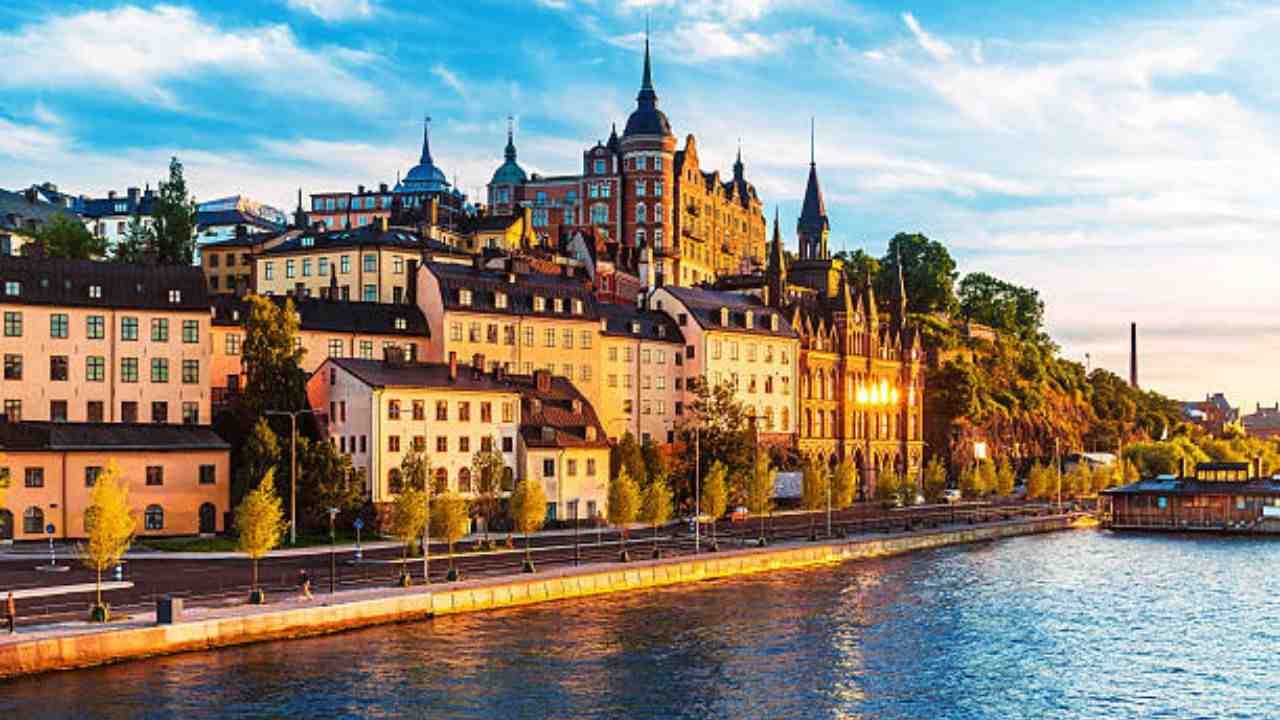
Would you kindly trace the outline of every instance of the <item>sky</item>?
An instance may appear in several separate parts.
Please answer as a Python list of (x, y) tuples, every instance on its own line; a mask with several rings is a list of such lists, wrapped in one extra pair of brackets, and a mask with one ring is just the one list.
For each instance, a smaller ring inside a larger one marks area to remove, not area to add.
[(948, 245), (962, 273), (982, 271), (1038, 289), (1046, 302), (1048, 328), (1066, 357), (1127, 376), (1128, 323), (1139, 323), (1141, 385), (1188, 400), (1219, 390), (1247, 410), (1279, 399), (1280, 302), (1275, 299), (1280, 176), (1280, 9), (1250, 2), (1083, 2), (1075, 3), (795, 0), (483, 0), (430, 4), (376, 0), (300, 0), (147, 4), (35, 1), (0, 6), (0, 188), (15, 189), (46, 180), (90, 196), (159, 181), (171, 155), (179, 155), (198, 200), (241, 193), (290, 211), (297, 194), (393, 182), (418, 159), (423, 115), (431, 115), (435, 162), (477, 199), (501, 160), (508, 114), (514, 116), (521, 164), (530, 172), (577, 173), (583, 150), (626, 121), (638, 89), (645, 22), (652, 24), (655, 85), (678, 138), (695, 134), (703, 166), (728, 172), (740, 141), (747, 172), (770, 212), (777, 206), (792, 231), (807, 173), (810, 117), (816, 118), (817, 160), (832, 226), (832, 250), (862, 248), (878, 256), (895, 232), (921, 232)]

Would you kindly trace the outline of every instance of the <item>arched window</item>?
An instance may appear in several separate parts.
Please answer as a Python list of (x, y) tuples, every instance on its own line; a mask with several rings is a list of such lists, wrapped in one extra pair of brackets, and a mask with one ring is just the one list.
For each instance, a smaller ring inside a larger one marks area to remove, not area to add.
[(471, 492), (471, 470), (467, 467), (462, 467), (458, 473), (458, 488), (459, 492), (467, 493)]
[(817, 413), (817, 437), (825, 437), (825, 416), (823, 411), (819, 410)]
[(644, 246), (646, 241), (646, 234), (644, 229), (637, 229), (635, 236), (635, 246), (639, 248)]
[(823, 371), (819, 370), (817, 374), (818, 380), (818, 399), (826, 399), (826, 391), (827, 389), (826, 376)]
[(813, 424), (812, 411), (806, 408), (805, 413), (805, 434), (808, 438), (813, 436)]
[(780, 430), (785, 433), (789, 431), (789, 408), (784, 407), (781, 412), (781, 426)]
[(44, 514), (41, 508), (32, 506), (26, 509), (23, 515), (23, 529), (26, 534), (44, 534)]
[(636, 222), (641, 223), (647, 222), (647, 213), (645, 203), (638, 203), (636, 206), (636, 214), (635, 212)]
[(159, 505), (148, 505), (145, 511), (144, 518), (144, 528), (149, 531), (164, 530), (164, 509)]
[(400, 469), (392, 467), (388, 472), (388, 491), (392, 494), (398, 494), (402, 492), (403, 488), (403, 477)]
[(435, 479), (435, 486), (433, 489), (434, 492), (439, 493), (446, 492), (448, 484), (447, 471), (444, 467), (439, 467), (434, 471)]
[(659, 203), (654, 205), (654, 223), (663, 223), (663, 207), (661, 203)]
[(767, 407), (764, 414), (765, 418), (765, 429), (771, 432), (774, 428), (774, 412), (772, 407)]
[(833, 437), (837, 437), (842, 434), (837, 418), (837, 412), (833, 410), (829, 414), (829, 424), (830, 432)]

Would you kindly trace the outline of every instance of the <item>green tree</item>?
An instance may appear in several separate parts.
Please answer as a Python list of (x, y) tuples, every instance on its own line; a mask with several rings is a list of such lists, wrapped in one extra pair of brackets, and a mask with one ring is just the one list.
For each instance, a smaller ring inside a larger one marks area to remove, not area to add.
[(957, 276), (955, 263), (945, 246), (920, 234), (897, 233), (890, 241), (885, 255), (881, 260), (875, 284), (878, 297), (883, 301), (898, 297), (898, 266), (901, 261), (903, 282), (905, 286), (909, 312), (922, 314), (938, 312), (949, 313), (956, 304), (954, 287)]
[(625, 467), (630, 478), (640, 485), (647, 483), (646, 465), (642, 448), (634, 436), (628, 431), (623, 434), (618, 443), (611, 452), (611, 475), (616, 475)]
[(42, 246), (46, 256), (53, 258), (86, 259), (96, 259), (104, 257), (107, 251), (107, 240), (103, 237), (96, 237), (87, 229), (83, 222), (72, 216), (60, 212), (53, 215), (32, 234), (34, 242)]
[(95, 481), (90, 497), (90, 502), (84, 513), (84, 521), (88, 534), (88, 542), (80, 549), (84, 564), (95, 573), (95, 600), (90, 619), (104, 623), (109, 617), (109, 610), (102, 600), (101, 583), (103, 570), (119, 563), (132, 541), (137, 526), (129, 502), (127, 485), (121, 481), (120, 472), (115, 460), (111, 459)]
[(447, 492), (435, 498), (431, 504), (431, 525), (432, 536), (445, 541), (448, 547), (449, 569), (448, 577), (451, 581), (459, 578), (454, 565), (454, 549), (456, 542), (467, 534), (470, 519), (466, 500), (455, 492)]
[(430, 457), (416, 448), (412, 448), (402, 456), (400, 467), (401, 481), (404, 486), (425, 490), (429, 495), (442, 494), (448, 489), (435, 483), (427, 483), (431, 475)]
[(725, 465), (728, 473), (730, 503), (742, 502), (747, 494), (744, 485), (749, 481), (754, 461), (755, 438), (745, 405), (737, 399), (737, 394), (731, 383), (725, 382), (712, 388), (705, 382), (698, 382), (694, 390), (695, 398), (690, 408), (691, 421), (697, 424), (700, 440), (702, 462), (706, 467), (718, 460)]
[(150, 226), (143, 218), (139, 210), (135, 209), (134, 213), (131, 217), (124, 235), (116, 244), (112, 251), (113, 260), (124, 263), (140, 263), (144, 261), (148, 250), (154, 245), (154, 235)]
[(425, 488), (406, 483), (394, 498), (389, 520), (389, 529), (392, 535), (402, 542), (402, 550), (400, 584), (406, 586), (412, 582), (406, 565), (411, 548), (422, 538), (429, 520), (429, 494)]
[(844, 265), (846, 277), (853, 287), (858, 287), (866, 277), (876, 277), (880, 271), (880, 261), (860, 248), (851, 252), (841, 251), (835, 253), (834, 258), (841, 260)]
[(923, 493), (927, 503), (934, 504), (941, 501), (946, 490), (947, 478), (946, 471), (940, 458), (935, 455), (926, 465), (923, 478)]
[(959, 309), (964, 318), (1025, 338), (1037, 337), (1043, 328), (1044, 304), (1036, 290), (1017, 286), (984, 273), (973, 273), (964, 277), (959, 286)]
[(320, 440), (312, 441), (304, 437), (299, 439), (297, 447), (299, 503), (302, 515), (317, 523), (326, 522), (328, 508), (336, 508), (341, 512), (357, 510), (363, 503), (363, 488), (360, 476), (352, 466), (349, 456), (339, 452), (330, 442)]
[(628, 536), (628, 525), (634, 522), (638, 513), (641, 501), (639, 488), (631, 478), (630, 473), (624, 465), (610, 480), (608, 488), (608, 496), (607, 519), (610, 524), (619, 528), (623, 545), (619, 558), (627, 560), (626, 544)]
[(530, 541), (530, 533), (535, 532), (543, 526), (546, 518), (546, 495), (541, 482), (526, 478), (518, 484), (510, 499), (511, 514), (517, 531), (525, 533), (526, 549), (525, 571), (532, 572), (534, 567), (531, 558)]
[(184, 176), (183, 164), (174, 156), (170, 161), (168, 180), (160, 182), (159, 189), (152, 210), (154, 245), (159, 261), (166, 264), (191, 265), (194, 260), (196, 203), (188, 191)]
[(767, 453), (759, 453), (753, 467), (753, 471), (748, 475), (745, 491), (746, 505), (750, 512), (759, 516), (760, 520), (760, 544), (765, 545), (765, 527), (766, 515), (771, 512), (773, 505), (773, 498), (776, 481), (776, 470), (772, 467), (770, 459)]
[(802, 505), (805, 509), (812, 510), (825, 509), (828, 505), (830, 485), (831, 480), (829, 471), (823, 464), (810, 460), (804, 464), (802, 479)]
[(915, 482), (905, 475), (899, 474), (894, 469), (893, 473), (897, 476), (896, 485), (896, 495), (895, 499), (898, 505), (904, 507), (909, 507), (915, 504), (918, 494), (918, 489)]
[(259, 605), (265, 600), (258, 582), (258, 561), (278, 545), (286, 528), (281, 498), (276, 493), (274, 482), (274, 470), (268, 469), (255, 489), (246, 494), (236, 510), (235, 525), (238, 536), (238, 548), (250, 558), (252, 563), (252, 579), (250, 601)]
[(1016, 482), (1016, 473), (1013, 464), (1006, 458), (1002, 458), (998, 466), (996, 472), (995, 493), (1001, 496), (1006, 497), (1013, 495)]
[(835, 507), (846, 508), (852, 505), (856, 497), (857, 477), (857, 469), (855, 465), (850, 459), (845, 458), (837, 467), (831, 479), (833, 486), (833, 503)]
[(490, 525), (499, 511), (501, 486), (506, 468), (505, 460), (502, 454), (497, 451), (497, 438), (491, 438), (489, 449), (485, 450), (483, 446), (472, 456), (471, 467), (474, 493), (471, 506), (476, 515), (484, 520), (484, 539), (487, 545), (489, 538)]
[(259, 417), (252, 427), (239, 452), (239, 465), (236, 476), (236, 483), (232, 490), (232, 500), (237, 505), (247, 492), (270, 470), (276, 467), (281, 460), (281, 453), (279, 439), (265, 418)]
[(636, 479), (640, 484), (645, 485), (651, 482), (656, 478), (660, 478), (666, 481), (670, 478), (670, 462), (659, 444), (650, 439), (641, 443), (640, 454), (643, 461), (644, 479)]
[(244, 400), (253, 414), (260, 415), (266, 410), (295, 411), (306, 407), (306, 374), (300, 366), (304, 352), (296, 342), (299, 330), (299, 318), (290, 299), (281, 308), (266, 296), (250, 295), (248, 299), (249, 307), (245, 328), (245, 339), (242, 347), (241, 362), (246, 378)]
[(654, 557), (659, 557), (658, 539), (660, 526), (669, 520), (673, 511), (673, 504), (670, 490), (665, 479), (660, 476), (652, 479), (643, 494), (640, 519), (653, 527)]
[(1083, 497), (1090, 493), (1092, 482), (1092, 471), (1086, 462), (1081, 461), (1075, 464), (1063, 479), (1063, 495), (1075, 498)]
[(976, 484), (979, 496), (984, 497), (989, 496), (997, 490), (998, 482), (998, 473), (995, 463), (989, 459), (984, 459), (978, 465), (976, 473)]
[(711, 517), (712, 541), (712, 546), (716, 546), (716, 522), (726, 513), (728, 500), (726, 480), (727, 470), (724, 463), (717, 461), (712, 464), (708, 473), (702, 480), (701, 487), (702, 492), (701, 501), (701, 511)]

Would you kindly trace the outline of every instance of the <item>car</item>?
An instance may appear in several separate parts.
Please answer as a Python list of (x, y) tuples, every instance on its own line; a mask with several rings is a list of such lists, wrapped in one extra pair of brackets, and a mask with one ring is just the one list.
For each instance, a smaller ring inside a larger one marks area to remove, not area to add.
[(748, 516), (748, 509), (744, 506), (737, 506), (732, 508), (727, 515), (728, 519), (732, 522), (743, 522), (747, 520)]
[(943, 496), (944, 501), (950, 504), (958, 503), (962, 497), (960, 490), (956, 488), (949, 488), (944, 491)]

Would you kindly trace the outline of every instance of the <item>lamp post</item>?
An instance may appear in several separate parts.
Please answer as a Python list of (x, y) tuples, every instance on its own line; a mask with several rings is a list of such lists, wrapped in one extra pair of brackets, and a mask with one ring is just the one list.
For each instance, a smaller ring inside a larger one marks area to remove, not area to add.
[(578, 566), (580, 562), (579, 529), (579, 499), (575, 498), (571, 503), (573, 511), (574, 537), (574, 565)]
[(695, 555), (700, 553), (700, 527), (701, 523), (700, 502), (700, 435), (699, 428), (696, 424), (694, 427), (695, 441), (695, 520), (694, 524), (695, 528)]
[(331, 546), (330, 561), (330, 594), (336, 593), (336, 548), (335, 525), (336, 516), (339, 512), (337, 508), (331, 507), (327, 510), (330, 526), (330, 542)]
[(296, 461), (297, 417), (303, 414), (313, 414), (311, 408), (293, 411), (269, 410), (264, 411), (263, 415), (285, 416), (289, 417), (291, 422), (290, 463), (290, 545), (296, 545), (297, 521), (296, 501), (297, 497), (296, 488), (296, 478), (297, 474)]

